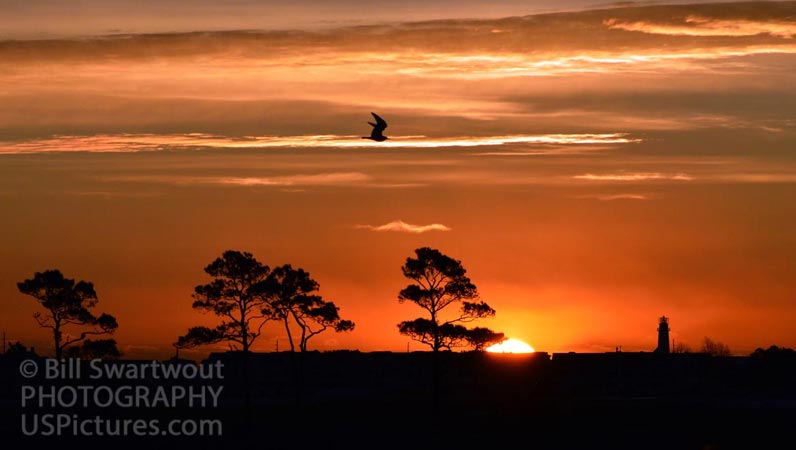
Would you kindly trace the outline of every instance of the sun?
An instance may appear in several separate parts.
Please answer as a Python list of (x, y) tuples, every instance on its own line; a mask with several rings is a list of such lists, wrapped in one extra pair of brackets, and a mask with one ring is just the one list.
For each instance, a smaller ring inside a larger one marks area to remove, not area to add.
[(500, 343), (495, 344), (485, 349), (487, 352), (498, 353), (532, 353), (536, 351), (531, 346), (524, 342), (517, 339), (508, 339)]

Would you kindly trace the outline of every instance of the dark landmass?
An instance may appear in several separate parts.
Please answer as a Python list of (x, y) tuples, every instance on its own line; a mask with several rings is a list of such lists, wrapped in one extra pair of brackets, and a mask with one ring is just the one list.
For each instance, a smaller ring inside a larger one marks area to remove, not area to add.
[[(223, 420), (223, 436), (195, 438), (178, 437), (70, 438), (25, 437), (20, 434), (20, 388), (27, 381), (18, 374), (20, 359), (0, 358), (1, 399), (3, 415), (0, 430), (5, 441), (16, 443), (9, 448), (36, 448), (68, 443), (70, 448), (125, 448), (268, 449), (399, 448), (403, 449), (514, 448), (620, 448), (659, 449), (791, 448), (796, 421), (796, 358), (791, 354), (758, 353), (749, 357), (715, 357), (703, 354), (612, 353), (598, 354), (532, 354), (440, 353), (439, 366), (441, 382), (436, 410), (432, 382), (433, 355), (429, 352), (402, 353), (341, 351), (327, 352), (252, 354), (246, 363), (240, 353), (213, 354), (202, 364), (224, 363), (224, 389), (219, 408), (102, 409), (94, 412), (105, 417), (210, 418)], [(191, 380), (197, 387), (208, 381)], [(130, 361), (104, 362), (110, 366)], [(188, 361), (171, 361), (175, 364), (194, 364)], [(85, 380), (60, 383), (86, 384)]]

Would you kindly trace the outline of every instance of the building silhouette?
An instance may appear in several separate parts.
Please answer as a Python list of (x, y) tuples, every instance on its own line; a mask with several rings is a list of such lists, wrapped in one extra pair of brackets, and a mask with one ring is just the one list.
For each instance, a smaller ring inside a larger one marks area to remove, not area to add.
[(655, 350), (656, 353), (662, 353), (666, 354), (670, 353), (669, 327), (668, 320), (667, 316), (663, 316), (659, 318), (658, 337), (658, 344)]

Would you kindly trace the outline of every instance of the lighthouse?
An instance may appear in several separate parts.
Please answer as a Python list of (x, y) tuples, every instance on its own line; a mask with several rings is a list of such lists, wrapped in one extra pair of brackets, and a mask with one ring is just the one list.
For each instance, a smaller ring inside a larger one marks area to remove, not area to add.
[(668, 319), (665, 315), (659, 318), (658, 335), (658, 345), (655, 351), (657, 353), (662, 353), (666, 354), (670, 353), (669, 334), (670, 329), (669, 328)]

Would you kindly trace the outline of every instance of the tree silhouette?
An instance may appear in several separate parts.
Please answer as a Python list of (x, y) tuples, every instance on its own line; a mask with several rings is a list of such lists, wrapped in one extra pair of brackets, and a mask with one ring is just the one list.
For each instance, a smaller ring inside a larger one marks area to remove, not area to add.
[[(339, 332), (350, 331), (354, 329), (354, 323), (349, 320), (343, 320), (339, 315), (339, 309), (334, 303), (323, 300), (321, 296), (315, 294), (319, 288), (319, 284), (311, 278), (309, 273), (300, 268), (294, 269), (289, 263), (275, 268), (268, 277), (264, 290), (269, 300), (263, 306), (262, 313), (283, 323), (287, 334), (291, 351), (295, 351), (295, 341), (297, 337), (300, 352), (306, 352), (308, 343), (311, 338), (329, 329)], [(291, 324), (295, 324), (300, 329), (300, 335), (294, 338), (291, 329)]]
[(28, 349), (24, 344), (19, 341), (10, 343), (6, 352), (2, 354), (2, 357), (19, 358), (23, 358), (38, 357), (33, 348)]
[[(435, 353), (444, 348), (450, 349), (454, 343), (465, 339), (463, 330), (454, 326), (481, 318), (493, 317), (496, 311), (482, 301), (476, 301), (479, 297), (476, 287), (467, 276), (461, 262), (443, 254), (439, 250), (423, 247), (415, 250), (416, 258), (408, 257), (402, 269), (404, 276), (414, 282), (401, 290), (398, 298), (401, 303), (408, 301), (416, 304), (428, 312), (430, 317), (398, 323), (399, 331), (412, 339), (430, 346)], [(454, 304), (461, 304), (459, 312), (446, 320), (440, 315), (447, 307)]]
[(211, 312), (222, 318), (222, 322), (214, 328), (202, 326), (190, 328), (186, 334), (178, 338), (177, 347), (185, 348), (227, 341), (239, 346), (244, 353), (248, 353), (251, 346), (261, 334), (262, 328), (270, 317), (262, 312), (265, 301), (263, 286), (271, 269), (255, 259), (251, 253), (227, 250), (203, 270), (215, 279), (209, 283), (195, 286), (193, 308), (203, 312)]
[[(42, 272), (35, 272), (33, 279), (27, 279), (17, 284), (18, 290), (22, 293), (33, 297), (48, 311), (43, 314), (38, 312), (33, 315), (40, 327), (52, 329), (53, 334), (55, 357), (60, 360), (65, 349), (85, 340), (88, 336), (97, 335), (113, 334), (118, 327), (118, 323), (114, 317), (104, 313), (96, 317), (90, 310), (98, 303), (97, 295), (91, 282), (81, 281), (77, 282), (73, 279), (65, 278), (59, 270), (49, 270)], [(71, 326), (84, 328), (75, 336), (65, 333), (65, 327)]]
[(730, 356), (731, 354), (730, 348), (725, 344), (721, 342), (715, 341), (705, 336), (701, 352), (714, 356)]
[(439, 345), (438, 349), (452, 350), (453, 347), (461, 347), (467, 345), (467, 334), (469, 330), (464, 326), (459, 324), (447, 323), (439, 324), (435, 327), (434, 323), (430, 319), (418, 318), (411, 321), (404, 321), (399, 324), (399, 332), (409, 336), (414, 340), (430, 346), (435, 345), (435, 328), (436, 330), (436, 341)]
[(673, 347), (672, 349), (672, 353), (678, 354), (682, 354), (691, 353), (692, 351), (690, 346), (681, 342), (677, 342)]
[(504, 333), (496, 332), (488, 328), (480, 327), (475, 327), (475, 328), (468, 330), (465, 335), (465, 339), (469, 345), (471, 345), (475, 351), (482, 351), (488, 346), (502, 342), (507, 339)]
[(783, 359), (792, 358), (796, 357), (796, 352), (794, 349), (786, 347), (779, 347), (775, 345), (772, 345), (766, 349), (759, 347), (755, 349), (756, 350), (749, 355), (753, 358), (770, 359)]

